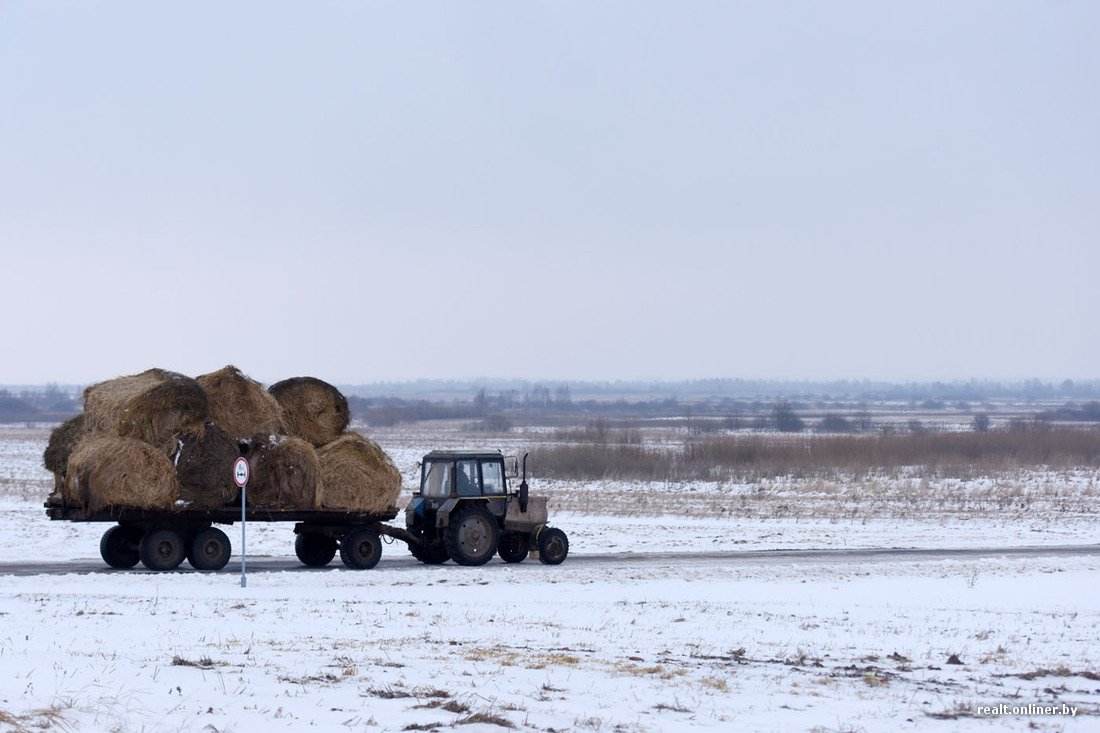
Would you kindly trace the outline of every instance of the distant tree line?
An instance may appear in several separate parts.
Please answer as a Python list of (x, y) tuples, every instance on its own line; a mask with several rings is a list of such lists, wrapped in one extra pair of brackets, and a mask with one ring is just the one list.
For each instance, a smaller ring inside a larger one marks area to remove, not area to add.
[(51, 422), (64, 420), (81, 410), (80, 392), (70, 393), (63, 391), (57, 384), (49, 384), (42, 390), (23, 389), (18, 394), (0, 387), (0, 422), (6, 423), (17, 422)]

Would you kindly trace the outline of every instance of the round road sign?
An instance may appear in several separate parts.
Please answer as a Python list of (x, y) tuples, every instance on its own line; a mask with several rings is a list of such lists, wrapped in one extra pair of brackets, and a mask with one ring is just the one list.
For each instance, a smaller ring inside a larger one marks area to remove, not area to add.
[(245, 486), (249, 477), (249, 466), (248, 461), (242, 457), (236, 460), (234, 467), (234, 479), (237, 485), (241, 487)]

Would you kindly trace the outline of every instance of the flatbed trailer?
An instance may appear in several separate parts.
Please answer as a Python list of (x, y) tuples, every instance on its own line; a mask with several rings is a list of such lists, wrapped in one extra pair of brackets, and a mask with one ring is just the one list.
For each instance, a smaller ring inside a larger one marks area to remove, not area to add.
[[(232, 525), (242, 520), (241, 508), (230, 506), (216, 508), (144, 509), (118, 506), (89, 510), (83, 507), (47, 502), (45, 506), (50, 520), (111, 523), (100, 541), (100, 553), (106, 563), (114, 568), (131, 568), (141, 562), (147, 568), (160, 571), (176, 569), (185, 559), (196, 569), (208, 571), (219, 570), (227, 564), (231, 553), (231, 543), (225, 533), (212, 525)], [(413, 544), (421, 541), (407, 530), (386, 524), (398, 515), (397, 506), (380, 513), (335, 510), (305, 510), (247, 506), (243, 513), (245, 522), (294, 522), (296, 555), (307, 566), (322, 567), (332, 560), (339, 548), (343, 563), (352, 569), (368, 569), (376, 565), (381, 555), (381, 537), (385, 536)]]

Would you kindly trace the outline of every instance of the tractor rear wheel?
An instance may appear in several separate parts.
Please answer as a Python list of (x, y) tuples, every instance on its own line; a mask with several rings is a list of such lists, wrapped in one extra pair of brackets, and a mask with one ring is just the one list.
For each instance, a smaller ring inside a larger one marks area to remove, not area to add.
[(527, 558), (529, 554), (530, 535), (526, 533), (509, 531), (504, 533), (499, 544), (498, 553), (502, 560), (507, 563), (517, 563), (521, 562)]
[(494, 518), (484, 507), (476, 503), (469, 503), (451, 514), (449, 525), (444, 535), (444, 542), (450, 558), (457, 564), (468, 566), (479, 566), (489, 561), (496, 552), (500, 539), (500, 531)]

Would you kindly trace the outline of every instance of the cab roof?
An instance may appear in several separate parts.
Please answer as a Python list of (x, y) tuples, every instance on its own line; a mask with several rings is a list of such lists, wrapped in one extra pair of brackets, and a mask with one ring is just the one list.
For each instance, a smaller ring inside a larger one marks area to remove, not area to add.
[(433, 451), (424, 456), (423, 461), (452, 460), (487, 459), (503, 459), (503, 454), (498, 450), (494, 451), (488, 450), (465, 450), (463, 451)]

